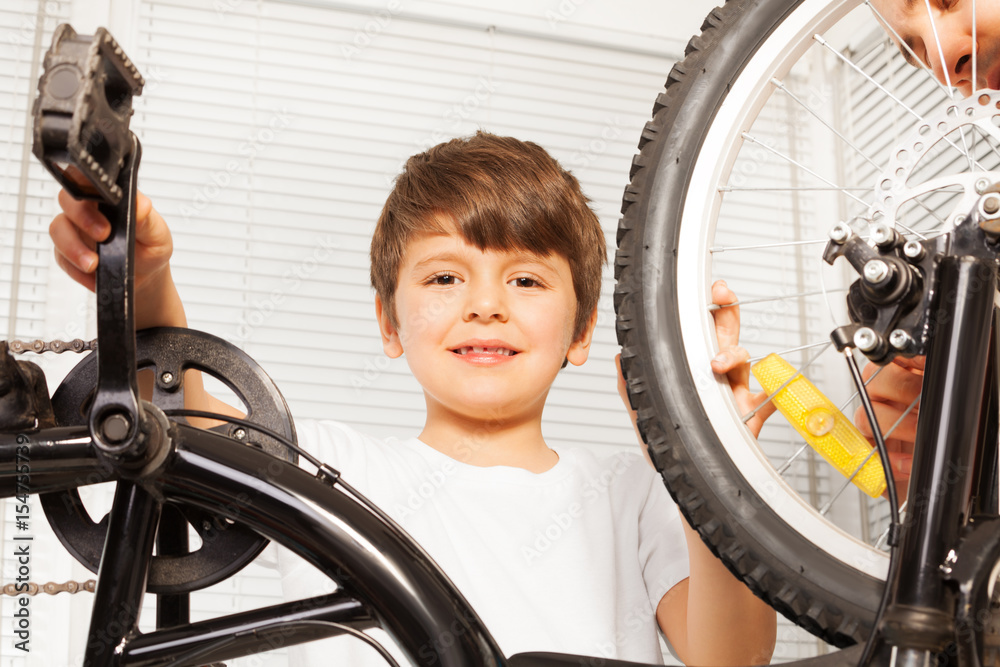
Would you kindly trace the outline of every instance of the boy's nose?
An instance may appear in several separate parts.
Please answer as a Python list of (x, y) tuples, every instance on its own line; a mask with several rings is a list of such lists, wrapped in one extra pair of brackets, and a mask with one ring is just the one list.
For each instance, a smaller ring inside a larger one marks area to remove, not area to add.
[(468, 298), (465, 309), (464, 321), (483, 320), (495, 320), (506, 323), (509, 315), (505, 297), (502, 287), (482, 286), (475, 289), (469, 290)]

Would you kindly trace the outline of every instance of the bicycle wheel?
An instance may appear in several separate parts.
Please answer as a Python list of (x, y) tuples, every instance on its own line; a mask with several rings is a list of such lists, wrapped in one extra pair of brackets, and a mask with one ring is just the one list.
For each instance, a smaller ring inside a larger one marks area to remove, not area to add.
[(877, 222), (891, 222), (908, 238), (924, 238), (947, 228), (968, 206), (985, 174), (997, 181), (997, 94), (977, 94), (964, 102), (923, 71), (906, 66), (870, 4), (851, 0), (735, 0), (711, 13), (668, 78), (641, 139), (624, 199), (616, 260), (618, 332), (625, 374), (643, 437), (674, 498), (711, 548), (758, 594), (795, 622), (839, 647), (862, 640), (870, 630), (888, 566), (888, 554), (880, 542), (888, 516), (887, 502), (865, 497), (819, 459), (777, 414), (755, 439), (746, 428), (726, 382), (712, 374), (709, 363), (717, 351), (711, 312), (710, 284), (723, 277), (742, 300), (743, 342), (754, 360), (778, 351), (852, 416), (852, 388), (843, 358), (828, 342), (831, 330), (847, 322), (843, 294), (857, 275), (841, 266), (826, 267), (820, 259), (829, 228), (842, 221), (864, 234)]

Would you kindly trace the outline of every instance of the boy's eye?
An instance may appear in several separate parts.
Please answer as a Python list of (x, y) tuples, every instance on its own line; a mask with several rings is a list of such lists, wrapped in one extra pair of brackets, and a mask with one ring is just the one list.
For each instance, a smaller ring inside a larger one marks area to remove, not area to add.
[(458, 281), (457, 277), (451, 274), (439, 274), (431, 277), (427, 282), (427, 284), (442, 285), (444, 286), (455, 285)]
[(520, 287), (531, 287), (540, 286), (540, 283), (536, 279), (529, 277), (520, 277), (511, 281), (515, 286)]

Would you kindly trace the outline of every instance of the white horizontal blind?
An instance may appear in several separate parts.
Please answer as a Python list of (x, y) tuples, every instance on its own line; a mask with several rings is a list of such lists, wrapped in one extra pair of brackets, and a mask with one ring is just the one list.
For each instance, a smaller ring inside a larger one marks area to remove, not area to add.
[(50, 43), (52, 30), (68, 13), (68, 2), (43, 2), (39, 0), (11, 0), (0, 7), (0, 170), (0, 325), (6, 337), (40, 337), (43, 333), (46, 308), (46, 288), (51, 247), (47, 234), (48, 223), (52, 219), (54, 194), (58, 189), (44, 168), (31, 155), (31, 128), (28, 121), (41, 67), (40, 60)]

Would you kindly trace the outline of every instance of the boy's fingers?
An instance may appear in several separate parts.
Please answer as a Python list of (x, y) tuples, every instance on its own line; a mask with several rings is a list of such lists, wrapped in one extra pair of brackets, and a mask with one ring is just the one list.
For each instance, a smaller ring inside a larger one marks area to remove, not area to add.
[(867, 385), (867, 391), (874, 401), (889, 401), (908, 405), (919, 396), (922, 386), (923, 374), (896, 364), (887, 364)]
[(49, 233), (54, 243), (57, 257), (61, 257), (66, 261), (66, 265), (61, 264), (65, 269), (67, 265), (74, 267), (83, 273), (92, 273), (96, 268), (98, 260), (98, 255), (81, 237), (77, 227), (72, 223), (66, 214), (59, 214), (53, 220), (49, 228)]
[(96, 201), (77, 200), (64, 190), (60, 190), (58, 197), (58, 201), (68, 220), (88, 236), (96, 241), (103, 241), (110, 233), (111, 229), (110, 224), (104, 216), (99, 212)]
[(757, 413), (761, 420), (765, 420), (778, 409), (773, 400), (767, 401), (768, 393), (763, 391), (753, 396), (752, 403), (754, 407), (760, 406)]
[(711, 366), (713, 371), (720, 374), (726, 374), (730, 371), (748, 362), (750, 358), (749, 352), (744, 348), (737, 345), (734, 345), (727, 348), (723, 348), (721, 352), (711, 360)]
[(136, 242), (147, 247), (169, 247), (171, 243), (171, 238), (168, 226), (163, 218), (153, 207), (150, 199), (140, 192), (137, 196), (137, 219)]
[[(738, 344), (739, 340), (740, 323), (739, 308), (734, 305), (729, 307), (723, 307), (713, 311), (713, 315), (719, 347), (723, 350)], [(736, 295), (728, 287), (725, 282), (720, 280), (715, 282), (712, 286), (712, 302), (717, 305), (724, 306), (736, 302)]]
[(96, 285), (96, 277), (94, 273), (86, 273), (81, 271), (70, 263), (57, 250), (54, 251), (56, 262), (62, 269), (68, 275), (75, 281), (93, 292)]
[(923, 371), (925, 364), (925, 356), (912, 357), (914, 358), (898, 357), (894, 358), (893, 364), (903, 368), (918, 370)]
[[(876, 402), (872, 404), (883, 436), (889, 436), (893, 439), (902, 442), (912, 443), (915, 439), (918, 416), (918, 410), (911, 410), (900, 422), (899, 419), (905, 410), (888, 404)], [(863, 435), (868, 438), (872, 438), (874, 434), (863, 407), (859, 407), (856, 411), (854, 417), (854, 422)], [(888, 430), (899, 420), (899, 423), (891, 434), (887, 434)]]

